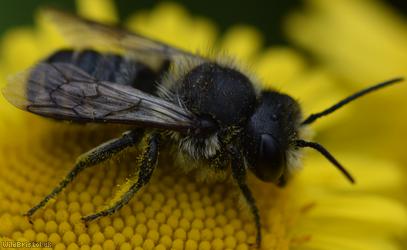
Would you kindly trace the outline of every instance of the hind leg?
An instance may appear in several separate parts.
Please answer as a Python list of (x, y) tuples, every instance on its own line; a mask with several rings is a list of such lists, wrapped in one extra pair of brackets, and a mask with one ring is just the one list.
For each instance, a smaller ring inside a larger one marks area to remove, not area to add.
[(29, 218), (31, 223), (31, 216), (39, 209), (45, 206), (47, 202), (61, 192), (69, 183), (73, 181), (76, 176), (85, 169), (96, 165), (111, 158), (118, 153), (127, 148), (136, 145), (140, 140), (142, 136), (142, 131), (128, 131), (123, 134), (122, 137), (110, 140), (91, 150), (78, 157), (77, 161), (74, 167), (58, 185), (58, 186), (53, 189), (51, 193), (44, 197), (43, 200), (29, 210), (25, 215)]
[(94, 214), (92, 214), (82, 218), (85, 223), (87, 223), (102, 217), (113, 214), (129, 202), (132, 197), (144, 186), (149, 182), (156, 165), (158, 156), (158, 152), (159, 136), (156, 134), (154, 134), (149, 136), (146, 147), (144, 150), (141, 160), (141, 164), (139, 170), (138, 178), (136, 182), (130, 186), (130, 188), (121, 196), (119, 200), (110, 207)]

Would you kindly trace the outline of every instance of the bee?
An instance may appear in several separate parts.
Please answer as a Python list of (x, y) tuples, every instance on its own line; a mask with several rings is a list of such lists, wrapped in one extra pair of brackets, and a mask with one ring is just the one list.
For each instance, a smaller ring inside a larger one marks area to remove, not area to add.
[[(354, 177), (320, 144), (305, 140), (303, 131), (318, 119), (330, 114), (350, 102), (368, 93), (401, 81), (403, 78), (396, 78), (372, 86), (355, 93), (324, 110), (304, 118), (299, 103), (289, 95), (273, 90), (260, 90), (255, 80), (239, 70), (218, 60), (191, 53), (119, 28), (95, 22), (53, 9), (47, 9), (46, 13), (61, 31), (63, 35), (75, 45), (80, 44), (83, 49), (69, 49), (59, 50), (24, 72), (12, 78), (2, 92), (7, 100), (20, 109), (45, 117), (82, 123), (125, 124), (132, 128), (120, 137), (106, 142), (80, 156), (72, 169), (53, 190), (25, 214), (29, 219), (51, 199), (57, 195), (85, 169), (108, 160), (125, 149), (139, 145), (142, 140), (146, 142), (142, 150), (137, 181), (110, 207), (82, 218), (87, 223), (116, 212), (128, 203), (135, 193), (148, 184), (156, 168), (159, 151), (172, 148), (174, 159), (183, 159), (186, 170), (203, 169), (217, 173), (231, 173), (231, 178), (239, 189), (252, 215), (257, 230), (256, 239), (257, 247), (261, 242), (261, 222), (256, 202), (245, 179), (249, 171), (262, 181), (284, 186), (297, 168), (298, 156), (302, 148), (309, 147), (319, 152), (354, 184)], [(93, 50), (97, 46), (108, 48), (103, 52)]]

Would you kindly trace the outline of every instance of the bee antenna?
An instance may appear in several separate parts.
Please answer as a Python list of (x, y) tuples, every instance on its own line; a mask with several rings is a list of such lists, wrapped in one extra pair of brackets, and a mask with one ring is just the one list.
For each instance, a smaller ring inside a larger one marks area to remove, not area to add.
[(320, 153), (328, 160), (339, 170), (343, 173), (346, 178), (353, 184), (355, 183), (355, 180), (349, 172), (333, 157), (331, 153), (321, 145), (317, 143), (313, 142), (310, 142), (302, 140), (295, 140), (296, 146), (304, 148), (304, 147), (308, 147), (312, 148), (316, 150)]
[(313, 122), (319, 118), (327, 115), (333, 112), (352, 101), (369, 93), (380, 89), (401, 81), (404, 80), (402, 77), (398, 77), (400, 78), (396, 78), (379, 83), (361, 90), (345, 98), (337, 103), (326, 109), (318, 113), (312, 114), (305, 119), (301, 124), (304, 125), (313, 123)]

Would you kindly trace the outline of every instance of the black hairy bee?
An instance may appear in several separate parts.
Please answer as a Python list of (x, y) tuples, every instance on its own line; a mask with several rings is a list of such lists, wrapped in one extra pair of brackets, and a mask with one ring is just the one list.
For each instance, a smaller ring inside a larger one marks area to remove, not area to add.
[(117, 202), (107, 209), (82, 218), (86, 223), (115, 212), (127, 204), (133, 195), (149, 182), (156, 166), (160, 145), (174, 147), (178, 158), (183, 158), (190, 169), (205, 168), (218, 172), (231, 171), (233, 179), (243, 195), (254, 218), (257, 230), (257, 246), (261, 241), (260, 218), (254, 199), (245, 181), (248, 170), (261, 180), (282, 186), (293, 172), (297, 154), (303, 147), (310, 147), (320, 152), (352, 182), (353, 178), (329, 152), (319, 144), (304, 140), (302, 133), (303, 129), (320, 117), (327, 115), (360, 96), (402, 80), (397, 78), (373, 86), (351, 95), (325, 110), (303, 119), (299, 104), (288, 95), (271, 90), (256, 90), (254, 81), (239, 71), (214, 60), (190, 53), (124, 30), (80, 18), (73, 15), (50, 9), (47, 13), (66, 37), (84, 48), (99, 46), (107, 48), (106, 52), (98, 52), (92, 49), (67, 49), (58, 51), (28, 70), (12, 78), (4, 90), (5, 97), (13, 104), (22, 109), (41, 116), (77, 122), (128, 124), (134, 126), (132, 130), (91, 150), (79, 157), (74, 167), (52, 192), (26, 213), (29, 218), (52, 198), (62, 191), (82, 170), (107, 160), (126, 148), (137, 146), (142, 139), (147, 140), (140, 163), (138, 179)]

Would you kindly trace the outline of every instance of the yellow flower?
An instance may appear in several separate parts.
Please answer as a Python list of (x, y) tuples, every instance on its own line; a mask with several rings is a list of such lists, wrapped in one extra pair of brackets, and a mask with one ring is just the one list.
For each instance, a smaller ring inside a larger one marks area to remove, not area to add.
[[(84, 126), (54, 122), (16, 110), (0, 97), (0, 237), (2, 242), (50, 241), (56, 249), (249, 249), (255, 240), (255, 228), (249, 212), (243, 206), (239, 206), (239, 192), (231, 183), (202, 183), (183, 173), (169, 162), (162, 162), (149, 185), (135, 196), (128, 205), (113, 215), (92, 223), (86, 229), (80, 218), (101, 209), (111, 198), (133, 169), (137, 156), (135, 152), (128, 152), (103, 165), (85, 171), (68, 188), (34, 216), (32, 225), (21, 215), (52, 189), (73, 165), (75, 158), (83, 152), (118, 134), (119, 128), (115, 126)], [(304, 170), (284, 189), (263, 183), (250, 176), (249, 180), (262, 216), (263, 234), (262, 249), (327, 249), (331, 250), (370, 249), (374, 250), (401, 249), (397, 242), (407, 230), (407, 211), (394, 194), (398, 193), (403, 183), (399, 173), (400, 167), (395, 163), (366, 156), (356, 152), (344, 150), (336, 153), (352, 170), (358, 181), (356, 186), (349, 186), (321, 156), (311, 155), (305, 159)], [(216, 48), (234, 56), (264, 83), (263, 87), (280, 89), (300, 99), (305, 111), (321, 110), (348, 93), (335, 83), (334, 79), (323, 67), (311, 68), (299, 53), (287, 47), (261, 49), (261, 35), (253, 28), (244, 26), (234, 27), (221, 38), (217, 38), (216, 27), (205, 18), (191, 17), (181, 6), (165, 3), (158, 6), (151, 11), (137, 13), (126, 22), (129, 28), (192, 51)], [(51, 51), (66, 45), (51, 26), (39, 16), (37, 28), (14, 29), (4, 36), (2, 43), (1, 76), (8, 75), (31, 65)], [(79, 13), (103, 21), (111, 22), (117, 20), (113, 6), (110, 1), (78, 1)], [(346, 120), (356, 111), (350, 107), (316, 126), (316, 130), (330, 131), (337, 121)]]

